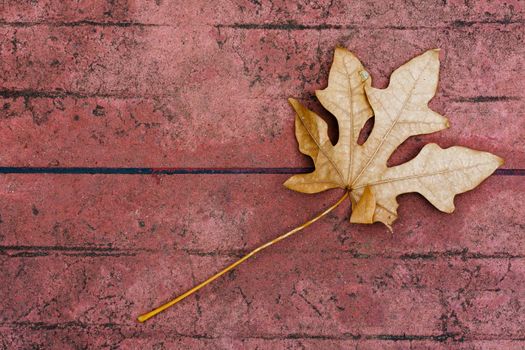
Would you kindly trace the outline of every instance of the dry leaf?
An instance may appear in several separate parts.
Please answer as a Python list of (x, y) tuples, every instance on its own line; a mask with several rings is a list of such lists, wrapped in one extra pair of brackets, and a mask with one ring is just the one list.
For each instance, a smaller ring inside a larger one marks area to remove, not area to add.
[[(336, 48), (327, 88), (315, 93), (323, 106), (337, 118), (339, 129), (339, 139), (336, 145), (332, 144), (327, 134), (327, 126), (324, 120), (294, 99), (289, 100), (296, 112), (296, 134), (300, 151), (313, 159), (316, 168), (312, 173), (295, 175), (285, 182), (286, 187), (304, 193), (315, 193), (337, 187), (349, 190), (353, 209), (350, 221), (356, 223), (382, 222), (390, 228), (397, 216), (397, 196), (403, 193), (418, 192), (424, 196), (439, 210), (449, 213), (454, 210), (454, 196), (474, 188), (503, 163), (502, 159), (489, 153), (456, 146), (444, 150), (435, 144), (427, 144), (415, 158), (404, 164), (387, 168), (387, 161), (393, 152), (410, 136), (430, 133), (445, 129), (449, 126), (447, 119), (429, 108), (427, 104), (434, 95), (437, 87), (439, 71), (439, 50), (430, 50), (406, 63), (393, 72), (387, 89), (378, 89), (371, 87), (371, 79), (359, 60), (346, 49)], [(373, 130), (363, 146), (357, 143), (358, 136), (365, 123), (373, 114), (375, 118)]]
[[(439, 69), (438, 50), (431, 50), (413, 59), (399, 68), (392, 74), (389, 87), (383, 90), (371, 88), (371, 79), (358, 59), (346, 49), (336, 48), (334, 56), (334, 61), (330, 71), (328, 88), (315, 92), (322, 105), (338, 119), (339, 139), (336, 145), (332, 144), (327, 134), (327, 126), (323, 119), (294, 100), (289, 100), (296, 112), (296, 135), (301, 152), (311, 157), (315, 164), (315, 172), (296, 175), (284, 182), (288, 188), (305, 193), (314, 193), (337, 187), (347, 190), (338, 201), (318, 215), (299, 226), (261, 245), (220, 271), (174, 299), (138, 317), (139, 322), (143, 322), (181, 301), (233, 269), (259, 252), (309, 226), (332, 211), (349, 197), (352, 204), (351, 223), (366, 223), (381, 222), (389, 227), (397, 217), (397, 195), (409, 192), (419, 192), (440, 210), (452, 213), (454, 196), (475, 187), (503, 163), (502, 159), (489, 153), (471, 150), (463, 147), (451, 147), (443, 150), (436, 144), (427, 144), (416, 157), (407, 163), (390, 168), (386, 165), (388, 159), (398, 146), (410, 136), (438, 131), (448, 127), (447, 119), (429, 109), (427, 104), (436, 91)], [(372, 132), (363, 145), (357, 143), (360, 132), (369, 118), (375, 114), (375, 123)]]

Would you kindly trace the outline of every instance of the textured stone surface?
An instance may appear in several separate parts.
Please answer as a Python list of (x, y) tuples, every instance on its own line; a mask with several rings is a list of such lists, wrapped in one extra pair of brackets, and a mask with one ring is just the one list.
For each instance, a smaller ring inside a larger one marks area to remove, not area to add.
[(413, 56), (433, 46), (442, 48), (442, 70), (439, 91), (430, 106), (450, 118), (453, 128), (422, 140), (438, 141), (447, 146), (455, 143), (476, 148), (489, 148), (507, 159), (509, 167), (521, 167), (525, 160), (524, 119), (524, 31), (522, 23), (484, 23), (448, 28), (407, 28), (302, 30), (200, 27), (130, 27), (91, 25), (70, 26), (42, 24), (26, 27), (0, 26), (2, 59), (0, 63), (0, 116), (4, 122), (0, 126), (6, 147), (14, 151), (1, 155), (2, 163), (16, 166), (187, 166), (283, 166), (308, 164), (297, 151), (293, 133), (293, 114), (286, 100), (290, 96), (307, 99), (314, 108), (319, 104), (312, 101), (314, 90), (325, 86), (334, 45), (343, 45), (355, 51), (371, 72), (376, 86), (384, 87), (391, 72)]
[[(183, 175), (161, 176), (116, 175), (3, 175), (0, 180), (2, 228), (0, 242), (4, 246), (30, 246), (89, 247), (107, 249), (187, 250), (191, 252), (206, 254), (218, 252), (236, 254), (243, 250), (251, 248), (309, 219), (332, 204), (342, 194), (337, 190), (308, 196), (285, 189), (282, 184), (288, 175)], [(313, 252), (337, 250), (343, 253), (399, 257), (405, 255), (436, 253), (461, 257), (465, 249), (467, 254), (523, 256), (525, 217), (525, 207), (515, 199), (525, 196), (522, 176), (492, 176), (475, 190), (456, 196), (456, 210), (451, 216), (439, 212), (421, 196), (413, 194), (400, 196), (399, 218), (395, 224), (393, 236), (383, 225), (349, 225), (348, 221), (350, 202), (344, 204), (303, 233), (304, 238), (295, 238), (281, 244), (280, 250), (295, 250)], [(274, 228), (268, 222), (277, 224)]]
[[(8, 173), (0, 175), (0, 349), (171, 349), (176, 348), (215, 349), (525, 349), (525, 207), (521, 204), (525, 193), (525, 118), (524, 7), (521, 1), (393, 1), (192, 1), (10, 1), (0, 1), (0, 167)], [(136, 323), (137, 315), (181, 293), (259, 244), (307, 220), (339, 198), (337, 191), (310, 196), (288, 191), (281, 184), (289, 175), (272, 173), (276, 167), (298, 168), (312, 165), (297, 149), (293, 133), (293, 114), (285, 99), (293, 95), (327, 118), (333, 130), (337, 126), (314, 98), (314, 90), (325, 87), (334, 45), (343, 45), (356, 53), (366, 65), (378, 87), (385, 87), (393, 70), (413, 56), (433, 47), (442, 48), (440, 86), (431, 107), (450, 118), (452, 129), (408, 140), (391, 159), (392, 165), (412, 158), (426, 142), (485, 149), (504, 157), (508, 171), (492, 177), (475, 190), (456, 197), (456, 213), (443, 215), (417, 194), (400, 196), (400, 219), (394, 224), (394, 235), (381, 225), (349, 225), (349, 204), (344, 205), (313, 226), (264, 253), (146, 324)], [(35, 174), (14, 174), (14, 167), (59, 167), (254, 168), (270, 174), (132, 175)]]

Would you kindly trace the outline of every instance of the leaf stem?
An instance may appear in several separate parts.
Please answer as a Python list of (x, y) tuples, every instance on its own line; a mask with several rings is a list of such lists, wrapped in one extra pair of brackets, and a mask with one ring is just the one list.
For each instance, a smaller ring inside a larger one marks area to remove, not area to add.
[(144, 322), (154, 316), (179, 302), (180, 301), (191, 295), (205, 286), (242, 263), (259, 252), (280, 241), (309, 226), (335, 209), (349, 196), (348, 190), (337, 202), (320, 214), (310, 220), (286, 233), (258, 247), (211, 277), (174, 299), (158, 307), (153, 310), (138, 317), (138, 322)]

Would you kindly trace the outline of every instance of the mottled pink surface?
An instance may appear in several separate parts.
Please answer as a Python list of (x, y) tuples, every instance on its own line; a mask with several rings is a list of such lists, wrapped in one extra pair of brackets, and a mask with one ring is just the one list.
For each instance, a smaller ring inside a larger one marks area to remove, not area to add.
[[(241, 168), (260, 169), (270, 174), (158, 175), (0, 174), (0, 349), (472, 349), (525, 349), (525, 171), (525, 44), (525, 9), (522, 1), (288, 1), (9, 1), (0, 2), (0, 167), (72, 167)], [(506, 158), (505, 169), (473, 191), (457, 197), (455, 214), (441, 214), (419, 195), (402, 195), (393, 235), (383, 225), (349, 225), (349, 206), (343, 205), (314, 226), (262, 254), (175, 307), (142, 325), (135, 317), (193, 286), (257, 245), (300, 224), (333, 203), (340, 194), (336, 191), (309, 196), (289, 191), (280, 185), (289, 175), (272, 173), (272, 168), (311, 167), (309, 160), (298, 152), (293, 130), (293, 113), (285, 100), (292, 95), (329, 118), (314, 97), (314, 90), (325, 87), (334, 46), (341, 44), (357, 54), (371, 72), (374, 86), (385, 87), (394, 68), (427, 49), (441, 47), (441, 80), (432, 108), (449, 118), (453, 127), (443, 132), (410, 139), (391, 160), (393, 165), (413, 157), (427, 141), (446, 146), (457, 144), (490, 151)]]

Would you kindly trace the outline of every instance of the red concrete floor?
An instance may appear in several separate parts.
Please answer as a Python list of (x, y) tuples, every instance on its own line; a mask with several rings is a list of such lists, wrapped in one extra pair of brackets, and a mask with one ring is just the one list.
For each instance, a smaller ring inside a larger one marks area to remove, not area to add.
[[(525, 66), (525, 10), (523, 1), (277, 1), (33, 1), (7, 0), (0, 2), (0, 166), (5, 174), (0, 174), (0, 349), (525, 349)], [(281, 187), (290, 173), (312, 165), (298, 150), (293, 132), (293, 113), (286, 100), (290, 95), (321, 111), (313, 90), (325, 87), (334, 46), (339, 44), (358, 54), (371, 73), (376, 87), (386, 87), (391, 71), (425, 49), (442, 48), (440, 86), (431, 107), (449, 118), (453, 127), (437, 134), (414, 138), (402, 146), (392, 163), (408, 160), (429, 140), (447, 146), (456, 144), (490, 151), (507, 159), (504, 168), (474, 191), (456, 197), (456, 213), (449, 215), (439, 212), (418, 195), (400, 196), (400, 219), (394, 224), (394, 235), (381, 225), (350, 225), (347, 221), (349, 207), (342, 206), (312, 227), (265, 252), (228, 275), (145, 324), (136, 323), (136, 316), (179, 294), (237, 258), (240, 254), (312, 217), (335, 201), (338, 191), (308, 196)], [(130, 168), (223, 168), (230, 174), (104, 174), (104, 168)], [(78, 167), (95, 168), (96, 174), (82, 174)], [(39, 166), (42, 173), (27, 173)]]

